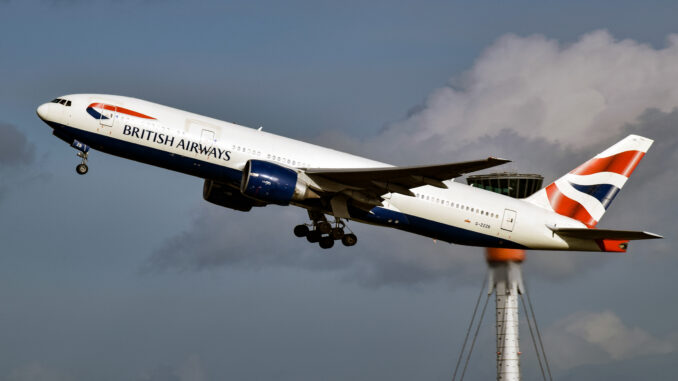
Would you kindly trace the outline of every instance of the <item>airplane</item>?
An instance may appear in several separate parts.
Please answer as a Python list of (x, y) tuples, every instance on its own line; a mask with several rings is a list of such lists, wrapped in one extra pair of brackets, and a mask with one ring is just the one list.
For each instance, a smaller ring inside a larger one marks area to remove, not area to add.
[(504, 164), (510, 160), (492, 157), (480, 160), (432, 165), (399, 167), (281, 136), (130, 97), (96, 94), (73, 94), (59, 97), (38, 107), (37, 115), (53, 129), (53, 135), (74, 147), (80, 160), (75, 171), (82, 176), (88, 172), (87, 160), (91, 149), (198, 177), (204, 180), (203, 198), (210, 203), (244, 212), (271, 204), (297, 206), (307, 209), (310, 222), (294, 226), (293, 233), (327, 250), (338, 240), (345, 246), (355, 246), (358, 237), (347, 228), (348, 220), (393, 228), (454, 244), (501, 248), (580, 251), (626, 252), (629, 240), (663, 238), (658, 235), (642, 231), (595, 229), (596, 225), (654, 141), (634, 134), (630, 135), (527, 198), (518, 199), (453, 181), (455, 177)]

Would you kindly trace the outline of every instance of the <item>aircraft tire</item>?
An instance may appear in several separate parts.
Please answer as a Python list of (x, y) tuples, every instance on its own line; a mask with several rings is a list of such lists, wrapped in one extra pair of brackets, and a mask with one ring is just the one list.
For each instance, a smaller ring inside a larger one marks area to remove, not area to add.
[(296, 225), (294, 229), (294, 235), (297, 237), (304, 237), (308, 236), (309, 232), (308, 226), (304, 225)]
[(357, 242), (357, 238), (355, 234), (352, 233), (344, 235), (341, 239), (342, 243), (342, 244), (346, 246), (352, 246), (356, 244)]
[(317, 230), (322, 234), (328, 234), (332, 231), (332, 227), (331, 224), (326, 221), (322, 221), (317, 224)]
[(319, 243), (320, 247), (324, 249), (328, 249), (334, 246), (334, 240), (329, 236), (324, 236), (320, 238)]
[(306, 237), (309, 243), (318, 243), (321, 237), (320, 233), (316, 230), (312, 230), (311, 232), (310, 230)]
[(333, 228), (330, 234), (330, 235), (334, 240), (338, 240), (342, 239), (345, 234), (343, 229), (341, 228)]
[(88, 171), (88, 166), (85, 164), (78, 164), (76, 167), (76, 171), (79, 175), (83, 175), (87, 173)]

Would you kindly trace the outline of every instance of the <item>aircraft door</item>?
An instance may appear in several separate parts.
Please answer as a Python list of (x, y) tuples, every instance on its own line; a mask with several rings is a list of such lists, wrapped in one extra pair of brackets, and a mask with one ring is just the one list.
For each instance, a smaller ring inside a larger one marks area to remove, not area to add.
[(214, 131), (206, 129), (202, 129), (200, 143), (202, 146), (207, 148), (206, 151), (209, 151), (214, 145), (216, 141)]
[(516, 211), (508, 209), (505, 209), (502, 222), (501, 229), (504, 230), (511, 232), (513, 229), (515, 222), (516, 217), (517, 215)]
[(103, 126), (112, 127), (117, 116), (117, 107), (109, 105), (102, 105), (102, 108), (96, 110), (101, 113), (100, 124)]

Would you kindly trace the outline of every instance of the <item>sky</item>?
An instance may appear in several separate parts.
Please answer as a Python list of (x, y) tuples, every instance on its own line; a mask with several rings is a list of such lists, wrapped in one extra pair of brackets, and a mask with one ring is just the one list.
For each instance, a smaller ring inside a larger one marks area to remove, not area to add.
[[(486, 269), (482, 249), (450, 245), (398, 231), (350, 223), (360, 242), (352, 248), (337, 247), (326, 251), (292, 236), (292, 227), (308, 218), (302, 209), (270, 206), (243, 214), (202, 201), (202, 180), (93, 151), (87, 176), (76, 175), (77, 152), (56, 138), (34, 113), (38, 105), (63, 94), (104, 93), (132, 96), (399, 165), (435, 164), (497, 156), (513, 160), (507, 170), (541, 173), (548, 183), (632, 132), (656, 141), (599, 225), (603, 228), (646, 230), (664, 235), (664, 240), (631, 243), (628, 254), (528, 252), (523, 271), (556, 380), (672, 380), (678, 355), (678, 304), (673, 289), (678, 263), (673, 247), (678, 215), (673, 197), (678, 181), (678, 32), (675, 21), (678, 3), (666, 1), (474, 2), (403, 1), (397, 2), (253, 1), (0, 0), (0, 379), (15, 381), (111, 380), (160, 380), (450, 380)], [(475, 379), (495, 377), (493, 316), (486, 314), (466, 376)], [(522, 371), (527, 380), (541, 377), (526, 325), (521, 325)]]

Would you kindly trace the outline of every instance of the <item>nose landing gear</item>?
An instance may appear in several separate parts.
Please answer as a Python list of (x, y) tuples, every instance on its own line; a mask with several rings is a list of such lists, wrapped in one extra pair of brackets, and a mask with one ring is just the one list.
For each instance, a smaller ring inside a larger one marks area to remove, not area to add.
[(81, 163), (76, 166), (76, 171), (79, 175), (83, 175), (87, 173), (88, 171), (88, 167), (86, 163), (87, 161), (87, 153), (79, 152), (78, 152), (77, 156), (82, 158), (82, 159)]
[(76, 172), (80, 175), (85, 175), (88, 171), (87, 161), (90, 148), (89, 146), (77, 140), (74, 140), (71, 145), (74, 148), (78, 150), (77, 156), (81, 158), (81, 163), (76, 166)]
[[(344, 246), (354, 246), (357, 242), (357, 236), (347, 227), (345, 222), (340, 218), (335, 218), (333, 222), (328, 222), (324, 214), (312, 212), (309, 212), (309, 216), (312, 220), (310, 224), (305, 224), (297, 225), (294, 229), (294, 235), (298, 237), (306, 237), (310, 243), (318, 243), (321, 248), (328, 249), (334, 246), (334, 241), (340, 240)], [(349, 233), (344, 232), (347, 228)]]

